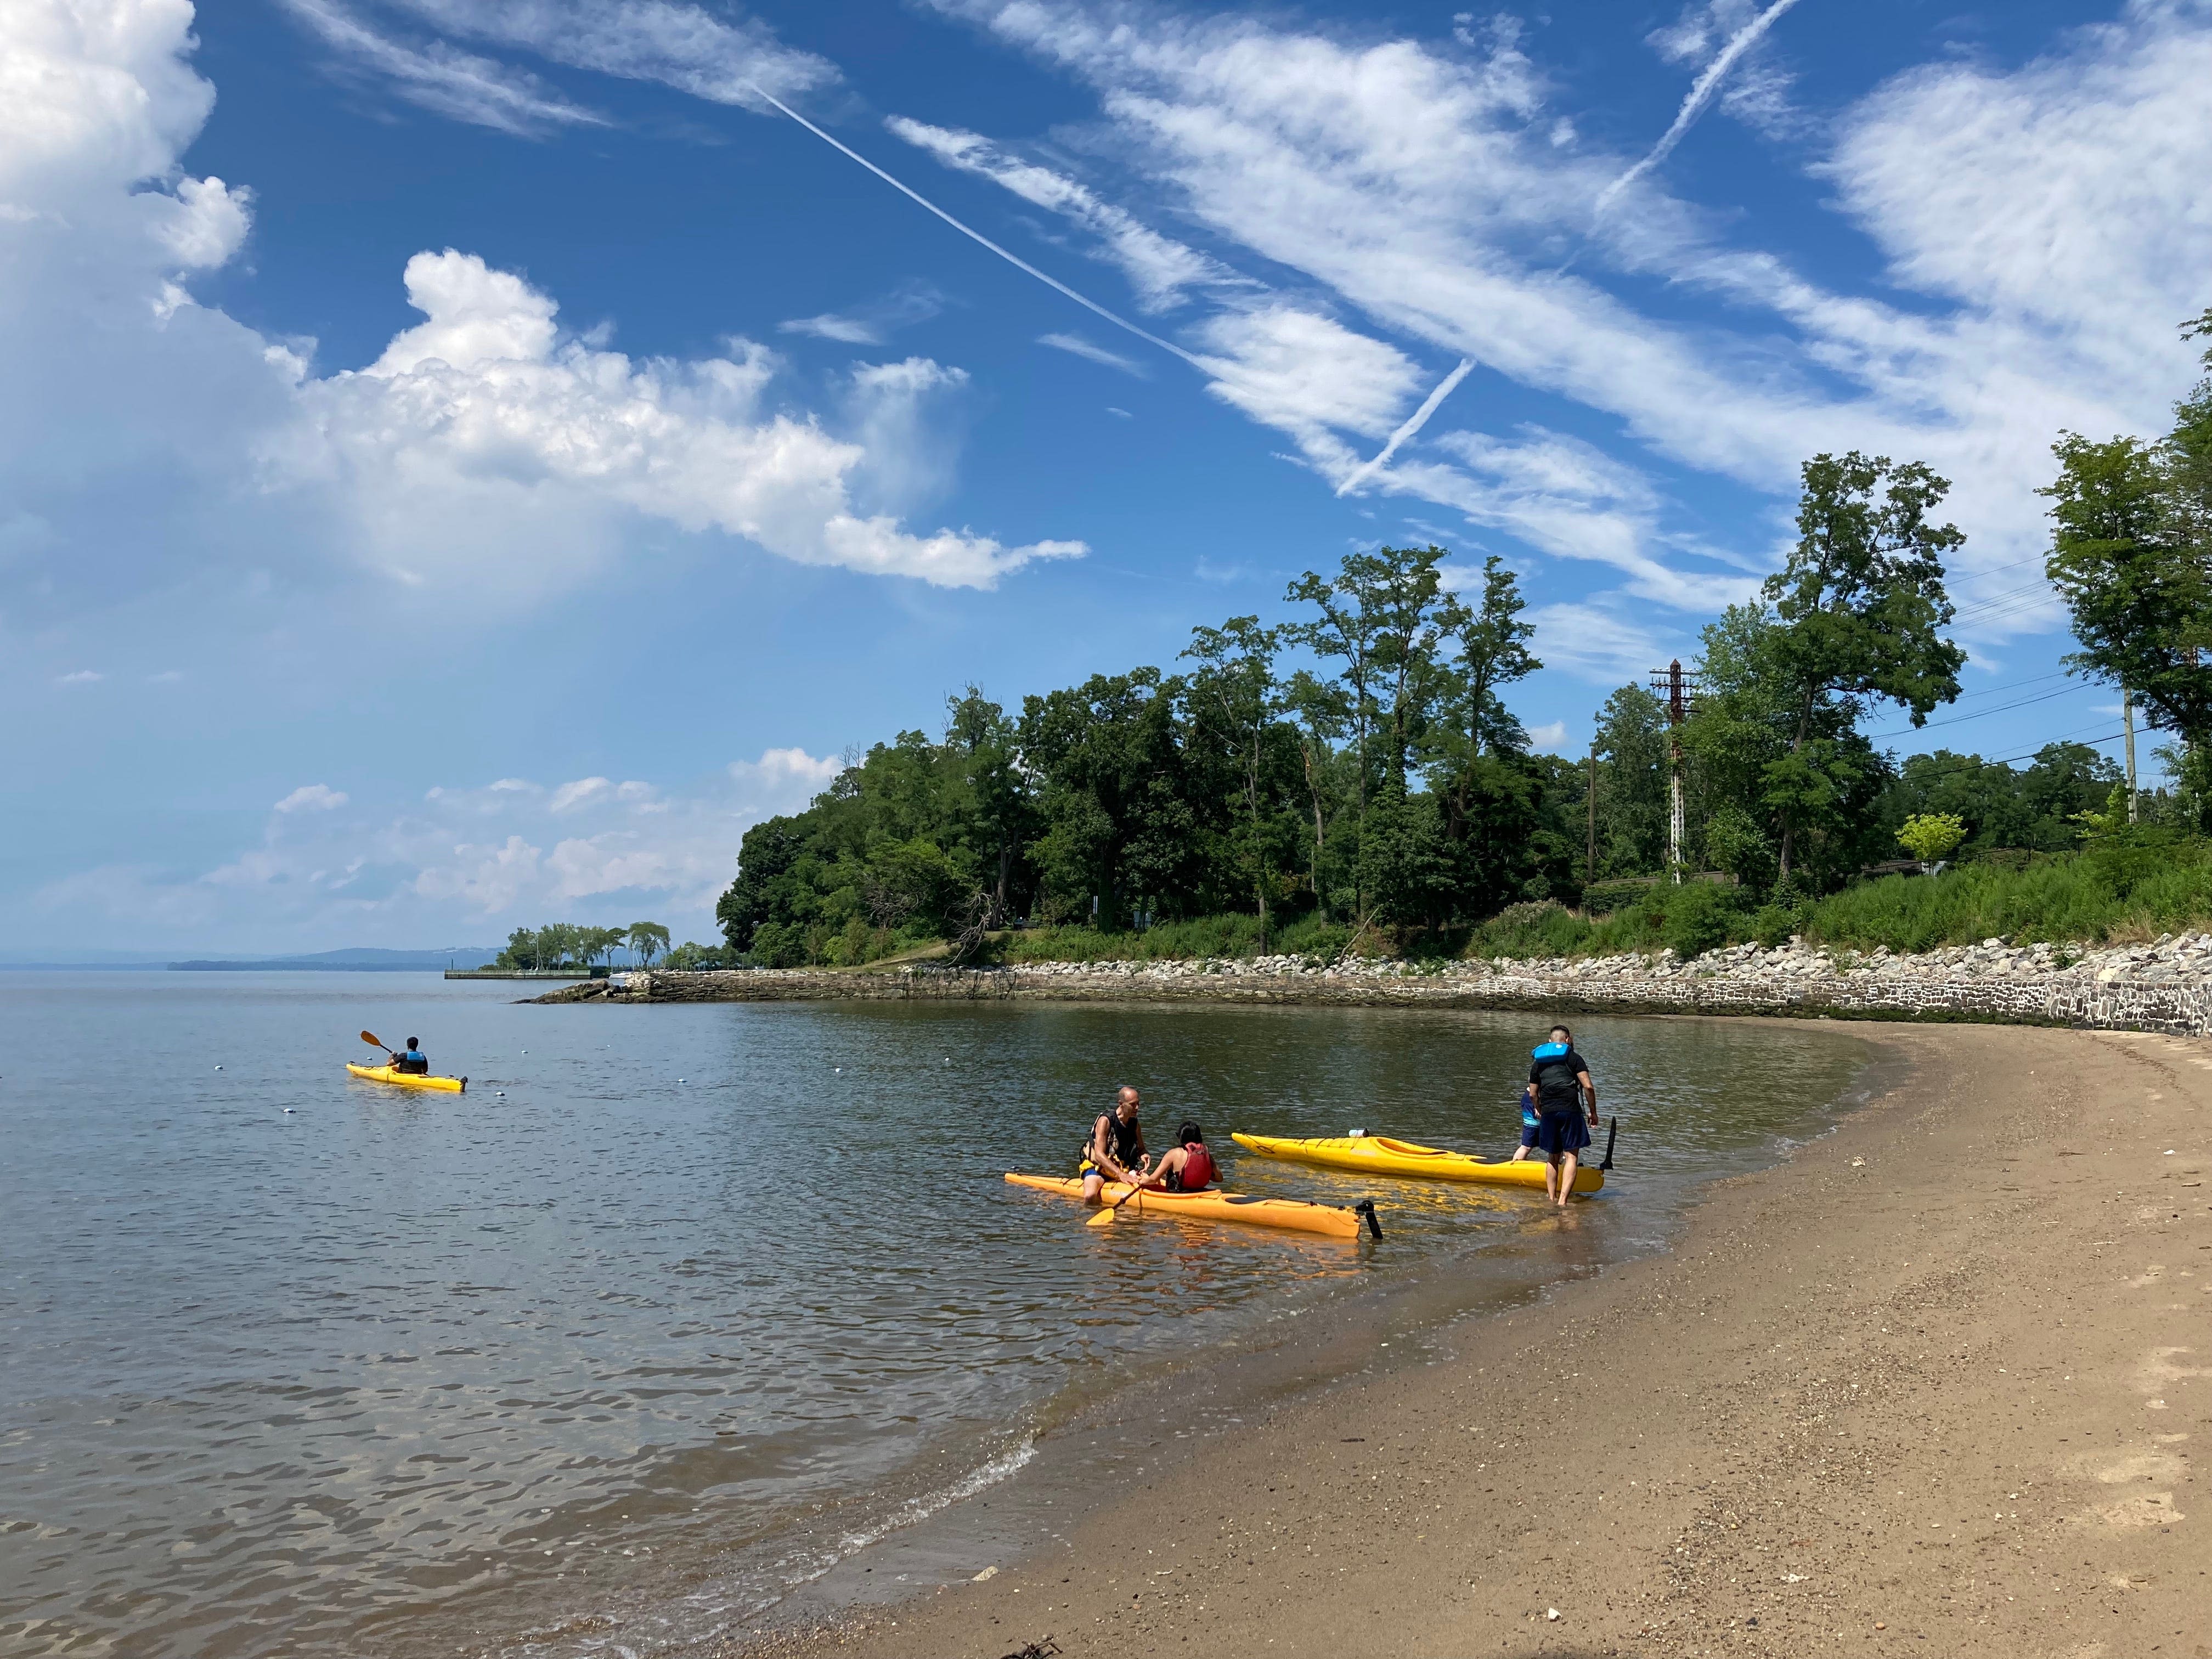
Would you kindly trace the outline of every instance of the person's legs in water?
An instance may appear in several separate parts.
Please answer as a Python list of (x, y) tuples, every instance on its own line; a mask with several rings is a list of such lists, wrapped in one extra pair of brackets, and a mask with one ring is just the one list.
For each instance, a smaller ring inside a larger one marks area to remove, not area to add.
[(1082, 1200), (1085, 1204), (1095, 1205), (1100, 1203), (1104, 1182), (1103, 1174), (1094, 1165), (1085, 1163), (1081, 1170), (1082, 1190), (1081, 1194)]
[[(1564, 1152), (1556, 1168), (1558, 1178), (1554, 1201), (1558, 1207), (1564, 1209), (1571, 1198), (1578, 1168), (1578, 1153), (1573, 1150)], [(1547, 1191), (1551, 1191), (1551, 1183), (1547, 1183)]]

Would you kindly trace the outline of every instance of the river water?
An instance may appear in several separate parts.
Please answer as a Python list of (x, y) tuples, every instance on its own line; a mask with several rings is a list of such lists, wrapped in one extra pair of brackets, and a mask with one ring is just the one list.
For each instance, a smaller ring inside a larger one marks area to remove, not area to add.
[[(1613, 1182), (1563, 1223), (1528, 1194), (1308, 1171), (1238, 1154), (1228, 1133), (1340, 1133), (1354, 1127), (1499, 1155), (1512, 1145), (1534, 1022), (1516, 1016), (1410, 1010), (850, 1004), (545, 1008), (514, 1005), (520, 986), (398, 975), (0, 974), (0, 1650), (13, 1656), (655, 1655), (744, 1625), (859, 1550), (1007, 1476), (1072, 1400), (1340, 1297), (1434, 1280), (1478, 1296), (1492, 1263), (1563, 1276), (1660, 1245), (1705, 1180), (1761, 1166), (1828, 1122), (1865, 1062), (1864, 1045), (1833, 1028), (1589, 1018), (1578, 1036), (1623, 1135)], [(1067, 1173), (1091, 1119), (1125, 1079), (1142, 1087), (1155, 1146), (1185, 1114), (1200, 1118), (1238, 1190), (1378, 1204), (1387, 1238), (1352, 1243), (1153, 1218), (1091, 1231), (1075, 1205), (1006, 1186), (1006, 1169)], [(348, 1079), (364, 1026), (471, 1079), (465, 1096), (396, 1090)]]

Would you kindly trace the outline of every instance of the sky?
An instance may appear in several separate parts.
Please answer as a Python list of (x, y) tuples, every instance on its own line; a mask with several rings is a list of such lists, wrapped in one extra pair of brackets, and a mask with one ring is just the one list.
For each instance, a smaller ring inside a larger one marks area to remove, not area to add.
[(1916, 733), (1895, 710), (1869, 722), (1893, 746), (2018, 757), (2060, 735), (2118, 750), (2115, 693), (2062, 675), (2069, 640), (2039, 571), (2054, 437), (2159, 433), (2199, 370), (2177, 326), (2212, 301), (2212, 1), (1594, 0), (1546, 9), (1118, 3), (1116, 0), (811, 0), (750, 6), (587, 0), (0, 0), (0, 956), (495, 944), (517, 925), (656, 920), (704, 940), (747, 824), (803, 805), (857, 747), (922, 727), (970, 682), (1002, 702), (1176, 655), (1196, 625), (1282, 615), (1287, 582), (1378, 543), (1444, 545), (1460, 569), (1496, 553), (1520, 574), (1544, 667), (1513, 702), (1540, 747), (1580, 754), (1607, 692), (1680, 654), (1787, 552), (1801, 461), (1846, 448), (1927, 461), (1948, 479), (1966, 696)]

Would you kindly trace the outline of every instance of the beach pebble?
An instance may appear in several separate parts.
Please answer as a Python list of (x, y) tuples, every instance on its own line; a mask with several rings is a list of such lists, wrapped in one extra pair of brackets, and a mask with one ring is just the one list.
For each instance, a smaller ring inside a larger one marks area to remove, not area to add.
[(1555, 1607), (1548, 1608), (1545, 1618), (1549, 1621), (1558, 1621), (1562, 1616), (1559, 1610)]

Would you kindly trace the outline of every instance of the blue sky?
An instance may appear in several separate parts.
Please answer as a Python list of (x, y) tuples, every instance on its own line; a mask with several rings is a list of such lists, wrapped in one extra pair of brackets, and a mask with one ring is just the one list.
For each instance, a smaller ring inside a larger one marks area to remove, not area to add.
[[(659, 921), (702, 938), (745, 824), (805, 801), (848, 747), (924, 725), (970, 679), (1001, 700), (1176, 654), (1194, 624), (1278, 607), (1289, 578), (1382, 539), (1502, 554), (1522, 574), (1547, 667), (1516, 704), (1542, 744), (1577, 750), (1607, 690), (1677, 653), (1779, 557), (1803, 456), (1846, 447), (1927, 459), (1952, 479), (1970, 699), (1897, 744), (2003, 755), (2118, 730), (2112, 692), (2052, 678), (2068, 642), (2038, 577), (2049, 443), (2059, 430), (2154, 432), (2196, 372), (2175, 325), (2212, 302), (2212, 5), (1712, 0), (1493, 10), (924, 0), (702, 7), (658, 0), (245, 0), (197, 15), (179, 0), (9, 0), (0, 29), (0, 682), (8, 700), (0, 951), (296, 949), (486, 940), (538, 920)], [(994, 252), (841, 152), (842, 143), (1000, 249)]]

